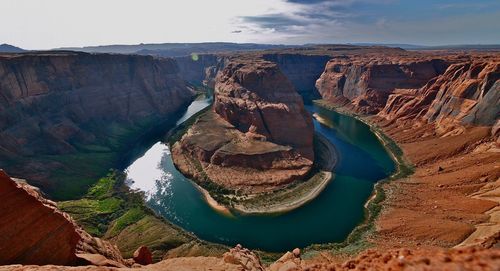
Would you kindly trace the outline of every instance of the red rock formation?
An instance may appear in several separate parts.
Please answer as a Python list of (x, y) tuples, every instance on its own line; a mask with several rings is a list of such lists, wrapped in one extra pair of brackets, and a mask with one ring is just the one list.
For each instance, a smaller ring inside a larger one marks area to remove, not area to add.
[(173, 147), (172, 152), (174, 163), (184, 174), (201, 182), (208, 180), (231, 190), (240, 190), (251, 193), (257, 193), (277, 189), (305, 176), (311, 169), (314, 157), (313, 148), (313, 129), (311, 117), (305, 109), (301, 98), (295, 91), (292, 85), (273, 63), (256, 59), (229, 63), (216, 79), (214, 112), (205, 113)]
[(133, 255), (133, 259), (135, 262), (136, 263), (143, 265), (147, 265), (152, 263), (152, 254), (149, 249), (145, 246), (141, 246), (135, 251)]
[(116, 247), (105, 241), (92, 237), (84, 231), (65, 213), (58, 210), (55, 203), (43, 198), (35, 188), (22, 182), (14, 182), (4, 171), (0, 170), (0, 196), (1, 200), (0, 225), (0, 265), (17, 263), (24, 264), (48, 264), (71, 265), (91, 263), (95, 264), (96, 255), (105, 260), (99, 260), (104, 264), (114, 266), (124, 266), (124, 260)]
[(448, 64), (443, 60), (424, 57), (420, 58), (377, 55), (378, 56), (365, 55), (363, 56), (351, 56), (340, 58), (334, 58), (328, 62), (324, 72), (316, 82), (316, 86), (324, 99), (335, 101), (342, 101), (346, 103), (352, 103), (356, 109), (361, 112), (371, 114), (376, 113), (383, 109), (385, 105), (389, 95), (398, 89), (415, 89), (421, 87), (431, 79), (442, 73)]
[(473, 59), (469, 61), (451, 65), (443, 74), (431, 80), (424, 86), (411, 92), (391, 94), (386, 105), (378, 115), (389, 120), (408, 121), (419, 119), (429, 123), (435, 123), (438, 134), (453, 133), (462, 133), (464, 125), (471, 124), (492, 126), (499, 117), (500, 111), (500, 59), (490, 58), (488, 59)]
[(311, 117), (304, 107), (302, 100), (290, 82), (274, 63), (254, 60), (229, 63), (216, 79), (215, 94), (214, 109), (219, 115), (244, 133), (248, 132), (264, 136), (268, 140), (277, 144), (293, 146), (303, 157), (313, 160), (314, 156), (312, 147), (313, 139), (313, 129)]
[(0, 226), (0, 265), (16, 263), (29, 264), (51, 264), (68, 265), (77, 263), (76, 248), (81, 239), (76, 227), (66, 214), (59, 211), (53, 202), (45, 200), (31, 187), (25, 184), (17, 183), (10, 179), (4, 172), (0, 170), (0, 195), (1, 199)]

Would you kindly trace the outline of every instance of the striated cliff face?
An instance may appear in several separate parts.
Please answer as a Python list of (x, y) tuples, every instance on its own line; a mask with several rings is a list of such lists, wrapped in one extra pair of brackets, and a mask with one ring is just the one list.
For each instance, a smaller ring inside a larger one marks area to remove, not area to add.
[(292, 146), (303, 156), (312, 160), (314, 156), (312, 148), (313, 129), (311, 116), (305, 109), (301, 98), (296, 92), (292, 84), (274, 63), (253, 61), (246, 63), (235, 62), (228, 65), (218, 76), (215, 87), (215, 93), (214, 110), (224, 119), (235, 126), (238, 130), (263, 136), (268, 140), (275, 143)]
[(313, 146), (313, 129), (311, 116), (306, 112), (301, 98), (287, 79), (280, 71), (276, 64), (258, 59), (232, 61), (218, 74), (215, 85), (215, 100), (212, 112), (204, 113), (173, 148), (172, 153), (175, 164), (183, 173), (199, 181), (210, 181), (230, 190), (242, 190), (248, 193), (256, 193), (276, 189), (304, 176), (310, 171), (314, 159)]
[(373, 114), (378, 112), (383, 109), (390, 94), (400, 89), (414, 89), (419, 88), (438, 75), (443, 73), (447, 66), (445, 61), (438, 59), (420, 59), (377, 56), (375, 57), (369, 56), (351, 56), (331, 59), (327, 65), (324, 72), (316, 82), (316, 86), (324, 99), (353, 105), (357, 111), (369, 114)]
[[(55, 182), (59, 180), (58, 176), (50, 178), (51, 173), (69, 166), (63, 163), (70, 161), (63, 156), (80, 153), (93, 154), (100, 157), (106, 156), (107, 166), (118, 163), (112, 154), (127, 147), (131, 138), (133, 139), (159, 122), (167, 120), (174, 113), (184, 109), (193, 97), (193, 93), (179, 76), (177, 64), (172, 59), (156, 59), (152, 57), (58, 52), (0, 56), (0, 167), (7, 169), (13, 174), (28, 179), (33, 183), (52, 194)], [(86, 184), (79, 188), (59, 183), (58, 190), (71, 194), (69, 190), (86, 191)]]
[(92, 237), (84, 231), (65, 213), (58, 210), (54, 202), (44, 199), (34, 187), (22, 182), (16, 182), (7, 175), (4, 171), (0, 170), (0, 196), (2, 200), (2, 210), (0, 217), (0, 265), (17, 263), (26, 264), (54, 264), (65, 265), (88, 264), (96, 263), (94, 259), (99, 259), (100, 262), (115, 266), (124, 266), (125, 262), (117, 248), (108, 242)]
[(492, 126), (499, 117), (500, 107), (500, 61), (496, 59), (473, 59), (469, 61), (450, 65), (444, 73), (431, 80), (421, 88), (411, 92), (396, 93), (389, 96), (386, 106), (378, 115), (389, 120), (407, 121), (417, 119), (436, 124), (436, 130), (438, 134), (459, 133), (463, 131), (463, 126), (468, 124)]
[(380, 117), (392, 121), (405, 122), (413, 122), (417, 120), (436, 124), (436, 133), (441, 134), (463, 132), (463, 126), (468, 124), (492, 126), (499, 117), (500, 84), (499, 57), (488, 53), (467, 55), (433, 54), (420, 53), (411, 55), (380, 55), (376, 57), (364, 56), (351, 56), (329, 61), (322, 76), (317, 80), (316, 84), (323, 98), (336, 104), (345, 106), (357, 112), (367, 114), (376, 114)]

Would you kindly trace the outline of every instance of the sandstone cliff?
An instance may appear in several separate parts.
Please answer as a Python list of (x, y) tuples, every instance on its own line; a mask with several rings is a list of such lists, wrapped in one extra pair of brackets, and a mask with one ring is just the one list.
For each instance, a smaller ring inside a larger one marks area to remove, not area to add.
[(262, 61), (250, 61), (246, 63), (232, 62), (218, 76), (215, 87), (214, 111), (242, 132), (256, 134), (263, 136), (268, 140), (275, 143), (292, 146), (304, 157), (313, 160), (312, 140), (313, 136), (312, 120), (310, 115), (305, 109), (301, 98), (296, 92), (292, 84), (274, 63)]
[(423, 86), (431, 79), (444, 72), (447, 66), (446, 62), (439, 59), (435, 59), (398, 57), (379, 55), (375, 56), (365, 55), (363, 56), (350, 56), (335, 58), (329, 61), (324, 72), (317, 81), (316, 85), (323, 98), (328, 100), (353, 104), (356, 109), (361, 112), (371, 114), (376, 113), (383, 109), (387, 101), (388, 96), (399, 89), (415, 89)]
[[(179, 76), (177, 64), (172, 59), (157, 59), (145, 56), (136, 56), (56, 52), (0, 56), (0, 166), (8, 170), (14, 175), (26, 178), (56, 198), (72, 197), (85, 192), (89, 184), (96, 181), (92, 174), (102, 174), (119, 163), (119, 158), (116, 153), (124, 150), (132, 141), (156, 124), (167, 121), (171, 118), (173, 113), (183, 110), (192, 99), (193, 93)], [(69, 175), (77, 175), (86, 180), (76, 183), (68, 184), (69, 180), (63, 180)], [(86, 160), (88, 167), (85, 174), (74, 165)], [(85, 154), (88, 159), (83, 160), (81, 154)], [(58, 190), (54, 189), (57, 181)]]
[(435, 123), (439, 134), (464, 131), (458, 127), (470, 124), (491, 126), (499, 116), (500, 93), (499, 78), (499, 58), (495, 54), (481, 53), (462, 55), (420, 53), (408, 55), (402, 55), (350, 56), (329, 61), (322, 76), (317, 80), (316, 84), (323, 98), (338, 105), (343, 105), (359, 113), (370, 114), (376, 114), (384, 119), (402, 121), (412, 121), (419, 120), (431, 123)]
[(456, 129), (468, 124), (492, 126), (499, 117), (500, 109), (500, 59), (474, 59), (470, 61), (453, 64), (442, 74), (430, 81), (421, 88), (411, 93), (398, 93), (390, 95), (386, 106), (378, 115), (390, 120), (401, 120), (421, 119), (430, 123), (435, 123), (439, 134), (444, 134), (450, 132), (455, 133), (463, 131), (463, 128)]
[(175, 164), (183, 173), (198, 180), (213, 182), (225, 188), (250, 192), (260, 192), (275, 189), (303, 177), (310, 171), (314, 159), (312, 119), (305, 109), (302, 100), (286, 77), (281, 73), (276, 64), (257, 59), (229, 63), (217, 77), (215, 87), (215, 100), (212, 112), (204, 113), (173, 148), (172, 152)]
[(42, 197), (37, 189), (20, 181), (16, 182), (6, 175), (4, 171), (0, 170), (0, 196), (2, 200), (2, 212), (0, 212), (0, 265), (17, 263), (26, 264), (57, 264), (62, 265), (95, 264), (97, 258), (101, 264), (115, 266), (124, 266), (125, 262), (117, 248), (106, 241), (91, 236), (80, 228), (68, 215), (58, 210), (55, 203)]

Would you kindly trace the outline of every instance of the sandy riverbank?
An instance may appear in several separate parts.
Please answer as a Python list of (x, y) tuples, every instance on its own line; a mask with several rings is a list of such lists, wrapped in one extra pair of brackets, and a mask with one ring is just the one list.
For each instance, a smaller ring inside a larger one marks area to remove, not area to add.
[(300, 207), (310, 202), (318, 196), (328, 185), (334, 178), (333, 170), (338, 160), (338, 154), (333, 145), (322, 135), (316, 133), (315, 140), (316, 147), (317, 172), (306, 181), (299, 181), (290, 185), (289, 187), (271, 193), (248, 195), (236, 198), (236, 196), (228, 196), (232, 201), (232, 205), (229, 207), (219, 203), (211, 196), (209, 192), (193, 182), (199, 191), (201, 191), (207, 204), (220, 213), (226, 215), (232, 215), (232, 212), (245, 215), (256, 214), (261, 215), (283, 213), (291, 211)]
[(197, 184), (193, 181), (190, 182), (202, 193), (202, 194), (207, 204), (216, 211), (224, 215), (231, 216), (233, 216), (229, 208), (219, 203), (211, 196), (209, 192)]

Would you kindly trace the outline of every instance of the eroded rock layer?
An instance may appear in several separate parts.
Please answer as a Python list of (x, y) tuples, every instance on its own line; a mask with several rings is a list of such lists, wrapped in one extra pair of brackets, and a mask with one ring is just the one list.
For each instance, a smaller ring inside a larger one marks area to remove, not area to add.
[(260, 192), (275, 189), (303, 177), (310, 171), (314, 159), (312, 119), (305, 109), (301, 98), (295, 91), (291, 84), (274, 63), (256, 59), (251, 61), (231, 62), (217, 77), (215, 88), (215, 100), (212, 112), (204, 113), (173, 148), (172, 152), (175, 164), (184, 173), (198, 180), (205, 179), (229, 189), (243, 190), (247, 192)]
[(436, 59), (395, 57), (394, 56), (386, 57), (379, 55), (375, 57), (367, 55), (365, 56), (350, 56), (335, 58), (329, 61), (324, 72), (318, 80), (316, 85), (323, 98), (329, 100), (342, 101), (353, 104), (359, 112), (368, 113), (377, 113), (384, 107), (390, 94), (399, 89), (414, 89), (419, 88), (424, 85), (431, 79), (442, 73), (446, 68), (448, 63), (440, 59)]
[[(364, 56), (350, 57), (348, 64), (338, 60), (331, 60), (317, 84), (324, 98), (337, 109), (360, 115), (398, 143), (405, 155), (415, 167), (415, 172), (407, 178), (382, 184), (386, 197), (382, 214), (377, 221), (377, 230), (373, 240), (378, 246), (390, 248), (402, 242), (414, 246), (428, 245), (446, 247), (476, 244), (498, 244), (497, 234), (500, 228), (499, 212), (500, 160), (498, 133), (500, 102), (500, 58), (496, 52), (471, 52), (460, 54), (445, 52), (415, 52), (410, 55), (406, 54), (398, 58), (393, 55), (379, 55), (375, 58)], [(389, 80), (395, 73), (387, 72), (380, 73), (372, 72), (388, 65), (401, 70), (397, 79)], [(419, 76), (411, 69), (418, 62), (419, 72), (426, 71), (426, 76)], [(378, 91), (384, 95), (370, 95)]]
[(255, 60), (250, 60), (246, 62), (234, 62), (229, 64), (218, 76), (215, 87), (214, 111), (242, 132), (260, 135), (270, 141), (278, 144), (292, 146), (303, 156), (311, 160), (314, 156), (312, 148), (313, 142), (313, 129), (311, 116), (305, 109), (302, 100), (290, 82), (274, 63)]
[[(116, 163), (117, 158), (112, 154), (128, 146), (128, 140), (136, 138), (146, 130), (171, 117), (173, 113), (185, 108), (192, 98), (193, 93), (179, 76), (176, 63), (170, 59), (156, 59), (152, 57), (142, 56), (51, 52), (7, 55), (0, 56), (0, 166), (8, 170), (11, 174), (28, 179), (48, 193), (55, 192), (54, 186), (61, 176), (50, 176), (55, 172), (68, 166), (63, 163), (75, 157), (60, 160), (63, 156), (78, 153), (92, 153), (96, 158), (106, 156), (106, 164)], [(81, 193), (86, 191), (88, 184), (74, 184), (67, 186), (62, 182), (57, 189), (71, 195), (77, 190)]]
[[(500, 109), (500, 59), (474, 59), (470, 61), (453, 64), (448, 67), (444, 73), (431, 80), (422, 87), (410, 92), (395, 93), (390, 95), (385, 107), (378, 115), (389, 120), (410, 121), (417, 119), (421, 119), (429, 123), (436, 123), (438, 134), (444, 134), (467, 124), (492, 126), (499, 117)], [(454, 133), (461, 132), (462, 128)]]

